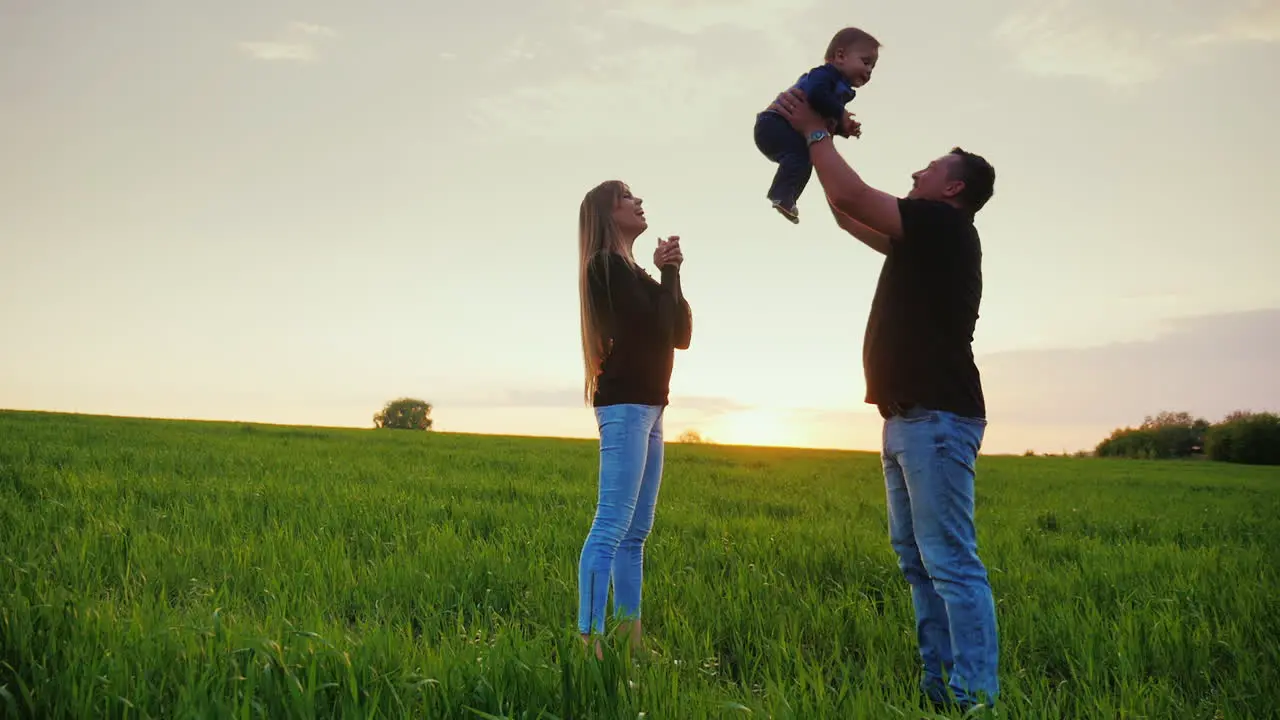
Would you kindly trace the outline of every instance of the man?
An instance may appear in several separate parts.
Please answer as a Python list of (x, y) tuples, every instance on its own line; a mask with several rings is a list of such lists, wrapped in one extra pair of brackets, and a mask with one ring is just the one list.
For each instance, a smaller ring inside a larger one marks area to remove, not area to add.
[(971, 347), (982, 292), (981, 245), (973, 218), (993, 194), (994, 170), (983, 158), (956, 148), (912, 175), (913, 188), (902, 200), (867, 185), (837, 152), (821, 117), (809, 106), (800, 90), (781, 94), (773, 106), (808, 140), (810, 158), (839, 226), (885, 257), (863, 340), (867, 403), (877, 405), (884, 420), (882, 458), (886, 488), (890, 539), (912, 594), (923, 674), (922, 689), (934, 705), (957, 704), (966, 710), (994, 704), (998, 693), (998, 642), (994, 603), (985, 568), (978, 555), (974, 517), (975, 465), (986, 427), (985, 397)]

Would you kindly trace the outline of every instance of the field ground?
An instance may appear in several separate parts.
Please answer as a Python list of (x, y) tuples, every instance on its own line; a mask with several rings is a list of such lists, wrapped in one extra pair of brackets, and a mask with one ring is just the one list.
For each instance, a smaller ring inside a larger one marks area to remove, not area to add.
[[(138, 717), (703, 718), (929, 718), (917, 699), (911, 604), (885, 535), (883, 489), (876, 457), (857, 453), (672, 445), (646, 567), (645, 620), (657, 657), (587, 663), (573, 633), (578, 553), (593, 511), (596, 461), (594, 442), (141, 420), (0, 411), (0, 714), (11, 717)], [(1197, 463), (985, 456), (979, 463), (979, 539), (996, 594), (1002, 642), (1003, 718), (1275, 718), (1280, 675), (1280, 469)]]

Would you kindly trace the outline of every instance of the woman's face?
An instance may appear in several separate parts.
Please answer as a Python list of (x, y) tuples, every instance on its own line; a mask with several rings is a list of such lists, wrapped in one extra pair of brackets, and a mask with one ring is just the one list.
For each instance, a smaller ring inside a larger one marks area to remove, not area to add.
[(642, 200), (634, 195), (628, 187), (624, 186), (613, 211), (612, 218), (620, 233), (629, 240), (633, 240), (647, 229), (647, 224), (642, 206)]

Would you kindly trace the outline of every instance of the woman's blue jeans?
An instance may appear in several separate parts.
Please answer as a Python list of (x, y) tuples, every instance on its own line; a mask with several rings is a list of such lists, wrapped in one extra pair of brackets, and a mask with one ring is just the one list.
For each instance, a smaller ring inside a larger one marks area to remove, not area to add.
[(600, 437), (599, 492), (596, 514), (580, 555), (578, 624), (580, 633), (603, 632), (610, 581), (614, 591), (614, 615), (620, 618), (639, 619), (641, 603), (644, 545), (652, 527), (663, 468), (664, 450), (663, 423), (664, 406), (621, 404), (595, 408)]

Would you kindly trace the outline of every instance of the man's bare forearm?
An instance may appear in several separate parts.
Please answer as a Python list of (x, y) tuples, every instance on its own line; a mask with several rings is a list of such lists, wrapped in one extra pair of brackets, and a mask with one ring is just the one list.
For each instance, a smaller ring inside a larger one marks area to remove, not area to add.
[(887, 254), (889, 249), (890, 241), (889, 237), (863, 224), (843, 213), (828, 196), (828, 204), (839, 227), (872, 249), (882, 254)]
[(829, 138), (813, 144), (810, 148), (810, 157), (813, 167), (833, 209), (873, 231), (888, 238), (901, 237), (902, 225), (896, 197), (868, 185), (835, 149), (833, 140)]

